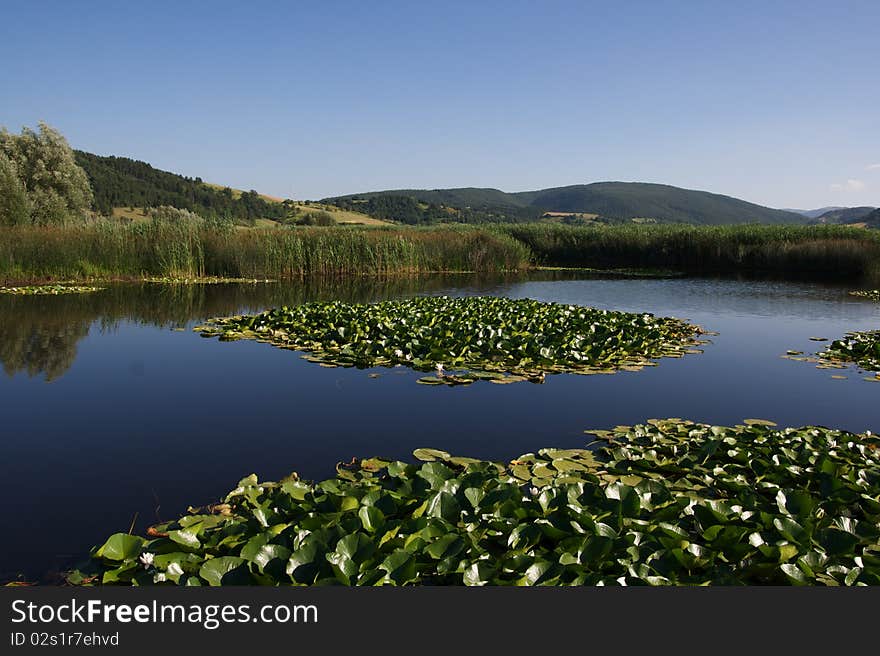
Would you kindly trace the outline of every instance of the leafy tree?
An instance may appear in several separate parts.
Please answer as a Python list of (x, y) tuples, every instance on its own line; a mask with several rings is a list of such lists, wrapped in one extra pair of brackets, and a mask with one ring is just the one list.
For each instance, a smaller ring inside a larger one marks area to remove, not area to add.
[(317, 226), (330, 226), (338, 224), (335, 219), (329, 212), (323, 211), (318, 211), (316, 212), (308, 212), (301, 218), (296, 221), (296, 225)]
[(186, 209), (181, 209), (170, 206), (162, 206), (155, 208), (151, 208), (146, 212), (150, 218), (156, 221), (169, 221), (173, 222), (182, 221), (199, 222), (204, 221), (203, 217)]
[(73, 151), (63, 136), (56, 130), (40, 121), (38, 132), (26, 127), (22, 128), (21, 135), (13, 135), (5, 129), (0, 130), (0, 150), (15, 168), (16, 174), (26, 192), (29, 205), (30, 222), (39, 225), (59, 224), (84, 217), (92, 202), (92, 191), (85, 173), (76, 163)]
[(30, 205), (24, 185), (18, 176), (15, 164), (0, 150), (0, 225), (22, 225), (30, 222)]

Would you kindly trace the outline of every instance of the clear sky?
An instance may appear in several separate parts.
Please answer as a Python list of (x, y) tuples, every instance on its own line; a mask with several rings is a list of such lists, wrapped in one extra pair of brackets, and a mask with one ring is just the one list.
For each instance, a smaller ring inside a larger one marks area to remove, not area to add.
[(63, 132), (75, 148), (145, 160), (158, 167), (230, 186), (301, 199), (378, 189), (483, 186), (515, 191), (605, 180), (660, 182), (732, 195), (770, 206), (808, 208), (830, 205), (880, 205), (880, 0), (825, 2), (797, 1), (495, 2), (161, 2), (0, 0), (0, 124), (14, 131), (43, 119)]

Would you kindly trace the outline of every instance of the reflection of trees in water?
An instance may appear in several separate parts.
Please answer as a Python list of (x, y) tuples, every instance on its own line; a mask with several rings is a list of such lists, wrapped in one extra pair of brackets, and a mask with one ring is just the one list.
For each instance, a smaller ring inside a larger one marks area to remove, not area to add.
[(50, 312), (42, 316), (20, 308), (11, 309), (8, 305), (28, 305), (24, 303), (11, 304), (0, 298), (0, 362), (8, 376), (22, 371), (33, 377), (43, 372), (48, 382), (59, 377), (68, 370), (75, 360), (78, 341), (88, 334), (89, 321), (78, 320), (57, 315)]
[(314, 301), (340, 300), (348, 302), (363, 302), (419, 293), (430, 293), (454, 286), (466, 285), (476, 290), (503, 282), (500, 278), (482, 279), (471, 276), (438, 276), (302, 280), (260, 284), (203, 284), (181, 285), (157, 284), (114, 284), (96, 293), (50, 296), (18, 296), (0, 295), (0, 363), (8, 375), (24, 372), (31, 376), (45, 374), (46, 381), (57, 379), (71, 367), (76, 357), (78, 345), (94, 323), (103, 331), (115, 330), (121, 321), (166, 328), (183, 326), (189, 322), (238, 313), (260, 311), (270, 307)]

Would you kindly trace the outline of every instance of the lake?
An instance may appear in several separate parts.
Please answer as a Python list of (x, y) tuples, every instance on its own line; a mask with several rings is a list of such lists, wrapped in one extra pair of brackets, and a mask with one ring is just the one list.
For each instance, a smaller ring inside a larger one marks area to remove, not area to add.
[[(837, 338), (848, 331), (878, 328), (880, 305), (846, 294), (853, 287), (806, 282), (694, 278), (600, 278), (574, 272), (539, 272), (532, 275), (504, 277), (436, 276), (404, 279), (202, 285), (116, 284), (91, 295), (0, 297), (0, 430), (5, 451), (0, 471), (0, 489), (6, 526), (0, 551), (0, 579), (21, 575), (33, 579), (69, 566), (114, 531), (142, 532), (151, 524), (179, 516), (189, 506), (217, 501), (247, 473), (274, 480), (294, 471), (307, 478), (332, 477), (336, 462), (375, 455), (407, 459), (415, 448), (429, 446), (468, 456), (504, 460), (544, 447), (578, 447), (589, 441), (583, 430), (643, 422), (647, 418), (676, 417), (729, 425), (747, 418), (762, 418), (793, 426), (815, 424), (855, 431), (880, 430), (880, 385), (864, 381), (858, 369), (829, 370), (779, 357), (790, 349), (813, 353), (824, 346), (809, 337)], [(420, 373), (405, 369), (323, 368), (300, 358), (298, 353), (251, 341), (225, 342), (202, 338), (190, 329), (205, 319), (314, 300), (368, 301), (422, 294), (491, 295), (552, 301), (684, 318), (718, 333), (702, 354), (661, 360), (659, 366), (638, 371), (596, 376), (553, 375), (543, 384), (495, 385), (483, 382), (461, 387), (417, 385)]]

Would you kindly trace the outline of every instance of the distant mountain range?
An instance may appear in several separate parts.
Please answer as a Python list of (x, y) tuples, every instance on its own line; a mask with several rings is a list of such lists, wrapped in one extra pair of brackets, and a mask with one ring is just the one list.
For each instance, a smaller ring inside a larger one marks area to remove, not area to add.
[[(598, 182), (594, 183), (511, 193), (492, 188), (412, 189), (383, 190), (322, 199), (328, 209), (353, 212), (365, 217), (411, 224), (442, 222), (463, 222), (468, 223), (549, 221), (567, 223), (603, 222), (614, 223), (628, 221), (709, 225), (753, 223), (777, 224), (818, 223), (861, 223), (875, 209), (871, 207), (844, 208), (828, 207), (811, 210), (783, 210), (766, 207), (724, 195), (660, 184), (632, 182)], [(106, 213), (120, 207), (150, 207), (170, 205), (212, 216), (221, 216), (252, 221), (257, 218), (283, 220), (291, 207), (254, 191), (242, 192), (205, 183), (199, 178), (192, 178), (156, 169), (147, 163), (123, 157), (101, 156), (76, 150), (76, 161), (85, 169), (94, 190), (96, 209)]]
[(811, 210), (804, 210), (788, 209), (787, 211), (798, 213), (806, 217), (817, 220), (819, 223), (834, 224), (845, 224), (860, 223), (867, 216), (877, 208), (870, 206), (848, 207), (832, 206)]
[(821, 215), (831, 211), (845, 209), (844, 207), (836, 206), (829, 206), (821, 208), (808, 210), (787, 208), (782, 208), (786, 211), (796, 213), (812, 219), (818, 218)]
[(862, 222), (867, 216), (873, 212), (876, 208), (868, 206), (860, 206), (862, 207), (839, 208), (833, 209), (820, 215), (817, 219), (820, 223), (837, 224), (849, 224)]
[(467, 188), (424, 190), (408, 189), (378, 191), (324, 199), (322, 202), (358, 208), (368, 214), (393, 209), (396, 199), (408, 199), (420, 205), (422, 210), (441, 216), (444, 210), (462, 210), (521, 220), (535, 220), (548, 213), (559, 215), (587, 215), (612, 221), (647, 220), (708, 225), (747, 223), (791, 224), (807, 222), (806, 217), (798, 213), (766, 207), (728, 196), (660, 184), (623, 182), (600, 182), (596, 183), (511, 193), (489, 188)]

